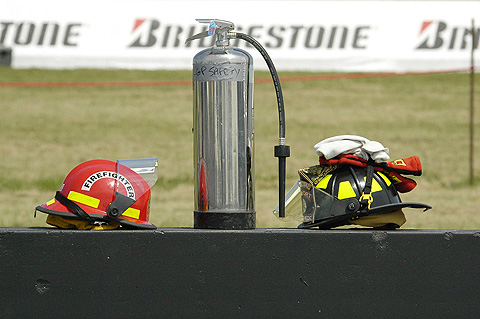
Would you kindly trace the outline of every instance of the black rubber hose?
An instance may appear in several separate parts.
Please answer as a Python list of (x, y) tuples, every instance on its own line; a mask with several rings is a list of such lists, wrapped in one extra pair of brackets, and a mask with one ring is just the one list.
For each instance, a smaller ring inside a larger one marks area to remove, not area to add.
[(270, 57), (267, 52), (259, 42), (252, 37), (246, 34), (233, 32), (231, 35), (236, 38), (245, 40), (258, 50), (266, 62), (271, 74), (274, 85), (277, 98), (279, 118), (279, 145), (275, 146), (274, 150), (274, 154), (279, 160), (279, 217), (285, 217), (285, 191), (286, 169), (286, 157), (290, 157), (290, 147), (285, 144), (285, 113), (283, 95), (278, 75), (274, 65)]
[(259, 42), (249, 35), (242, 33), (235, 32), (235, 37), (246, 41), (256, 48), (260, 53), (266, 62), (271, 74), (277, 98), (278, 109), (279, 119), (279, 138), (284, 139), (285, 137), (285, 115), (283, 95), (278, 75), (274, 65), (270, 57), (267, 52)]

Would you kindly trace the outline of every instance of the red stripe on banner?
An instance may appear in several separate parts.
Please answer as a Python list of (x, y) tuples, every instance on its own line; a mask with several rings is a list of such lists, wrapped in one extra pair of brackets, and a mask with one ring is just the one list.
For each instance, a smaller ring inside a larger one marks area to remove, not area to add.
[[(0, 87), (117, 87), (140, 86), (178, 86), (191, 85), (193, 81), (187, 80), (189, 81), (145, 81), (123, 82), (4, 82), (0, 82)], [(326, 75), (310, 76), (280, 77), (280, 82), (310, 81), (333, 80), (346, 79), (367, 78), (390, 77), (413, 75), (415, 75), (450, 73), (467, 72), (473, 68), (465, 68), (465, 69), (434, 71), (424, 72), (384, 73), (347, 73)], [(254, 79), (256, 83), (272, 82), (271, 78)]]

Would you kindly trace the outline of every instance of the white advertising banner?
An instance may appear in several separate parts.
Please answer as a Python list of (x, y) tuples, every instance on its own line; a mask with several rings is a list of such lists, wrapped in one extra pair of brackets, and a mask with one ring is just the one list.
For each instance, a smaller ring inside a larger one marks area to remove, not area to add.
[[(472, 19), (480, 26), (480, 2), (474, 1), (227, 1), (93, 0), (71, 1), (57, 0), (0, 0), (0, 47), (12, 48), (12, 68), (125, 68), (148, 69), (191, 69), (193, 55), (212, 44), (213, 37), (196, 40), (186, 44), (185, 40), (192, 35), (206, 30), (209, 25), (196, 22), (195, 18), (228, 20), (234, 23), (237, 31), (249, 34), (258, 40), (269, 53), (278, 70), (334, 71), (347, 72), (415, 72), (466, 69), (470, 67), (470, 53), (472, 49)], [(231, 44), (246, 50), (255, 58), (255, 69), (266, 69), (266, 64), (255, 49), (241, 40), (231, 40)], [(475, 37), (478, 42), (480, 28), (476, 27)]]

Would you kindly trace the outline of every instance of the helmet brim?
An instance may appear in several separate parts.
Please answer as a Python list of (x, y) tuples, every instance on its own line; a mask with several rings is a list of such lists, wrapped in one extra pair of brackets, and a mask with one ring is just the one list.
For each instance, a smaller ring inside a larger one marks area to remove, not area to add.
[[(71, 218), (75, 216), (68, 208), (56, 200), (55, 202), (49, 205), (45, 204), (37, 206), (35, 210), (47, 214), (51, 214)], [(117, 221), (122, 225), (128, 228), (153, 229), (158, 228), (153, 224), (147, 222), (139, 220), (129, 220), (130, 218), (124, 216), (120, 216)], [(89, 215), (96, 220), (108, 222), (109, 221), (105, 213), (101, 213), (99, 210), (99, 213), (95, 213), (89, 212)], [(81, 203), (79, 206), (83, 206)]]
[(432, 206), (426, 204), (413, 202), (402, 202), (400, 203), (396, 203), (379, 206), (372, 208), (368, 210), (367, 215), (385, 214), (390, 213), (391, 213), (400, 209), (405, 208), (423, 209), (423, 212), (432, 208)]
[[(409, 202), (403, 202), (401, 203), (397, 203), (384, 205), (373, 208), (369, 210), (365, 216), (378, 215), (383, 214), (387, 214), (392, 213), (403, 208), (409, 208), (422, 209), (425, 211), (433, 208), (429, 205), (421, 203)], [(354, 217), (356, 213), (349, 214), (328, 218), (311, 223), (303, 223), (298, 226), (299, 229), (305, 229), (317, 227), (321, 229), (329, 229), (350, 224), (349, 223), (349, 219)]]

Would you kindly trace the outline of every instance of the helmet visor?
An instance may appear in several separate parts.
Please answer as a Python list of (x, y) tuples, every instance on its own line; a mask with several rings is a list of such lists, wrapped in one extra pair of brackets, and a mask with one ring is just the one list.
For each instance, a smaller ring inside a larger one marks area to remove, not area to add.
[[(114, 191), (114, 199), (106, 210), (107, 216), (111, 219), (115, 220), (118, 218), (123, 219), (128, 218), (137, 222), (146, 221), (148, 217), (148, 212), (150, 193), (150, 187), (145, 178), (136, 173), (133, 169), (134, 167), (139, 171), (144, 171), (149, 173), (145, 175), (150, 180), (155, 179), (154, 174), (155, 166), (145, 167), (143, 160), (118, 160), (115, 164), (116, 168)], [(128, 167), (122, 163), (129, 165)]]
[(274, 215), (278, 218), (285, 221), (292, 220), (297, 220), (307, 224), (313, 223), (326, 218), (335, 217), (346, 213), (346, 206), (350, 205), (350, 212), (355, 212), (358, 208), (359, 204), (357, 199), (349, 201), (342, 201), (323, 190), (317, 186), (323, 179), (337, 169), (340, 165), (331, 165), (329, 166), (317, 165), (301, 169), (298, 171), (300, 179), (290, 190), (286, 195), (285, 204), (285, 218), (279, 218), (279, 211), (277, 206), (274, 211)]
[(296, 182), (286, 195), (285, 200), (285, 217), (280, 219), (278, 204), (274, 211), (274, 215), (281, 220), (285, 221), (296, 220), (305, 223), (311, 223), (317, 219), (322, 217), (323, 212), (328, 212), (332, 210), (332, 207), (336, 199), (332, 196), (322, 190), (315, 187), (312, 182), (300, 180)]
[(279, 205), (277, 205), (273, 211), (274, 215), (278, 218), (283, 221), (302, 220), (302, 197), (300, 185), (300, 181), (297, 181), (287, 193), (285, 197), (285, 217), (279, 217)]
[(117, 163), (121, 164), (129, 168), (141, 176), (148, 184), (152, 188), (155, 184), (158, 178), (158, 158), (143, 158), (139, 159), (125, 159), (117, 160)]

